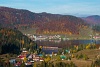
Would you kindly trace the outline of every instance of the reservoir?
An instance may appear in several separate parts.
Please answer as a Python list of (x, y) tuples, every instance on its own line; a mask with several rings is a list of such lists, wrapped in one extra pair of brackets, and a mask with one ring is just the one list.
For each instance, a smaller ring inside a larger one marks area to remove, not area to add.
[(36, 42), (38, 46), (45, 46), (54, 47), (63, 48), (74, 45), (86, 44), (90, 44), (88, 43), (92, 44), (94, 43), (95, 44), (100, 44), (100, 40), (40, 40), (42, 41), (37, 40)]
[[(75, 45), (85, 45), (90, 43), (91, 44), (95, 44), (99, 45), (100, 44), (100, 40), (37, 40), (36, 42), (38, 46), (42, 46), (45, 47), (43, 46), (48, 47), (52, 47), (65, 48)], [(57, 52), (57, 49), (50, 49), (46, 48), (48, 49), (43, 49), (44, 52), (47, 53)]]

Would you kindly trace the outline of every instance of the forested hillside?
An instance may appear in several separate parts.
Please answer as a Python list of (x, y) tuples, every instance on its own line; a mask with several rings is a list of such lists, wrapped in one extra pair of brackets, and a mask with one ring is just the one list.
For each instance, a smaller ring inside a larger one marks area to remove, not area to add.
[(43, 12), (44, 13), (34, 13), (27, 10), (17, 9), (5, 7), (0, 7), (0, 23), (1, 23), (3, 27), (16, 28), (20, 28), (25, 29), (30, 28), (34, 28), (36, 29), (36, 33), (39, 34), (79, 34), (79, 30), (80, 28), (84, 28), (87, 24), (81, 19), (77, 17), (68, 15), (67, 15), (51, 14)]
[[(35, 50), (36, 48), (36, 44), (27, 37), (20, 32), (21, 31), (11, 29), (1, 28), (0, 29), (0, 54), (4, 54), (8, 53), (19, 54), (22, 49), (22, 48), (26, 48), (27, 50), (30, 49), (30, 46), (31, 48), (31, 49)], [(30, 45), (31, 43), (31, 46)]]
[(85, 18), (82, 19), (84, 20), (89, 24), (91, 25), (94, 32), (100, 32), (100, 16), (98, 15), (93, 15), (89, 16)]
[(96, 24), (100, 24), (100, 16), (98, 15), (93, 15), (83, 18), (87, 23), (95, 25)]

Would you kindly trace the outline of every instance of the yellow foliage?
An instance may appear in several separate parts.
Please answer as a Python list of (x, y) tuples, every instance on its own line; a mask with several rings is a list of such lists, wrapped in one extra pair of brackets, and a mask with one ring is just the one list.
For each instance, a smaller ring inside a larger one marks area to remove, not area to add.
[(72, 53), (71, 57), (74, 58), (75, 57)]
[(21, 43), (24, 44), (24, 40), (21, 40)]
[(79, 47), (77, 45), (76, 49), (78, 50)]
[(57, 61), (60, 61), (61, 60), (60, 56), (56, 56)]
[(42, 46), (39, 46), (40, 49), (42, 49)]
[(33, 67), (37, 67), (36, 61), (33, 65)]
[(25, 58), (24, 56), (24, 62), (28, 61), (27, 60), (26, 56)]
[(73, 53), (76, 53), (77, 51), (78, 50), (73, 50)]
[(91, 45), (90, 44), (86, 46), (86, 49), (90, 49)]
[(74, 48), (76, 48), (76, 45), (74, 45)]
[(78, 46), (74, 45), (74, 48), (78, 50)]
[(70, 33), (69, 31), (69, 35), (72, 35), (71, 31)]
[(49, 62), (51, 59), (52, 58), (49, 57), (45, 58), (45, 62)]

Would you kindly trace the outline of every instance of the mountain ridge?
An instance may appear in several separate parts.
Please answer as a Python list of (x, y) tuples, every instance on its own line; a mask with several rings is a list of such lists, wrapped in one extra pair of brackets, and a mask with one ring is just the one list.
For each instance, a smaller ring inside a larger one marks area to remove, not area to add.
[(98, 15), (90, 15), (92, 16), (88, 16), (84, 18), (81, 18), (84, 20), (88, 23), (93, 25), (97, 25), (100, 24), (100, 16)]
[(79, 34), (79, 29), (85, 27), (87, 24), (80, 18), (74, 16), (68, 15), (53, 14), (42, 12), (44, 13), (34, 13), (27, 10), (19, 9), (10, 8), (6, 7), (2, 7), (1, 9), (0, 7), (0, 24), (1, 24), (6, 27), (10, 27), (23, 28), (21, 27), (29, 28), (27, 27), (33, 28), (37, 28), (36, 32), (39, 34), (50, 34), (48, 33), (53, 34)]

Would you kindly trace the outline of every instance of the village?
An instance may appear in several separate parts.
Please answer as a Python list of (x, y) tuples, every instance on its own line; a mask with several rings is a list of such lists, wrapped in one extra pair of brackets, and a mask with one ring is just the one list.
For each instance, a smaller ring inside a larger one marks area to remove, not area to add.
[[(67, 36), (57, 35), (39, 35), (27, 34), (23, 34), (27, 36), (34, 41), (40, 40), (38, 41), (47, 40), (75, 40), (80, 39), (81, 40), (85, 38), (81, 38), (77, 36), (74, 37), (76, 38)], [(100, 39), (100, 35), (99, 34), (91, 35), (92, 34), (88, 35), (88, 39), (87, 36), (85, 39), (91, 40), (89, 39), (99, 40)]]
[[(48, 62), (52, 61), (55, 62), (59, 61), (64, 62), (69, 62), (67, 63), (72, 62), (76, 62), (74, 61), (84, 64), (87, 62), (88, 64), (85, 65), (91, 65), (91, 62), (96, 61), (94, 60), (100, 57), (100, 53), (99, 50), (100, 52), (100, 47), (95, 45), (96, 44), (88, 44), (86, 45), (78, 45), (80, 46), (75, 45), (72, 47), (64, 49), (62, 49), (59, 51), (55, 53), (55, 52), (50, 53), (52, 54), (45, 54), (44, 52), (42, 53), (37, 54), (36, 52), (34, 53), (27, 51), (24, 47), (21, 53), (19, 54), (21, 55), (19, 55), (14, 59), (9, 60), (9, 62), (13, 64), (15, 67), (19, 67), (23, 64), (27, 67), (34, 67), (35, 64), (39, 65), (40, 63), (44, 62)], [(41, 46), (38, 48), (43, 49), (43, 48), (46, 49), (53, 49), (51, 50), (55, 49), (59, 49), (55, 47), (49, 47), (51, 48), (47, 47), (43, 47)], [(93, 55), (91, 52), (91, 51), (94, 53)], [(78, 62), (80, 61), (85, 61), (83, 62)], [(92, 54), (92, 58), (91, 56)], [(78, 65), (77, 67), (79, 67)], [(90, 54), (87, 54), (88, 53)]]
[[(34, 53), (27, 51), (24, 47), (20, 55), (19, 55), (15, 58), (8, 61), (13, 64), (14, 64), (15, 67), (19, 67), (23, 62), (25, 65), (26, 66), (33, 66), (34, 62), (41, 62), (45, 61), (45, 58), (43, 57), (48, 56), (51, 58), (53, 54), (53, 53), (52, 51), (52, 54), (40, 54)], [(56, 47), (42, 47), (45, 49), (53, 49), (51, 50), (55, 49), (59, 49)], [(54, 55), (56, 56), (57, 54), (56, 52)], [(41, 45), (40, 48), (42, 49)]]
[(46, 40), (59, 39), (60, 41), (61, 37), (60, 35), (47, 35), (49, 36), (45, 35), (36, 35), (28, 34), (24, 34), (27, 36), (31, 39), (35, 41), (38, 40)]
[[(34, 52), (32, 52), (25, 49), (27, 48), (23, 48), (22, 52), (20, 54), (20, 56), (19, 54), (16, 58), (12, 59), (11, 59), (8, 61), (16, 67), (20, 67), (22, 64), (26, 66), (27, 67), (28, 66), (29, 67), (33, 67), (35, 62), (36, 63), (38, 64), (39, 62), (39, 64), (43, 62), (56, 61), (64, 61), (69, 62), (73, 61), (73, 57), (75, 61), (76, 58), (76, 61), (79, 61), (79, 59), (85, 59), (82, 61), (89, 62), (89, 66), (90, 65), (96, 55), (96, 58), (95, 59), (100, 56), (99, 53), (98, 53), (91, 58), (90, 56), (89, 58), (90, 55), (86, 53), (84, 53), (85, 51), (84, 50), (90, 51), (91, 54), (91, 50), (98, 51), (96, 50), (100, 51), (100, 47), (96, 47), (99, 45), (92, 44), (88, 44), (86, 45), (81, 45), (77, 46), (79, 45), (74, 45), (71, 47), (64, 49), (60, 49), (60, 51), (58, 47), (52, 47), (48, 46), (50, 47), (44, 46), (39, 46), (39, 48), (37, 50), (41, 49), (41, 51), (40, 53)], [(45, 36), (36, 36), (28, 34), (27, 35), (28, 37), (35, 40), (39, 40), (50, 39), (61, 39), (61, 36), (60, 35), (48, 36), (49, 37)], [(44, 54), (46, 53), (42, 51), (44, 49), (49, 50), (47, 49), (52, 50), (57, 50), (57, 52), (52, 52), (49, 54)], [(81, 52), (84, 51), (83, 53)], [(87, 61), (90, 60), (92, 61)]]

